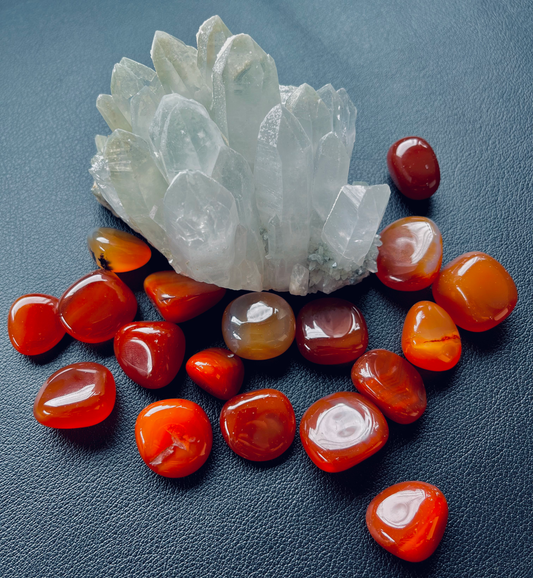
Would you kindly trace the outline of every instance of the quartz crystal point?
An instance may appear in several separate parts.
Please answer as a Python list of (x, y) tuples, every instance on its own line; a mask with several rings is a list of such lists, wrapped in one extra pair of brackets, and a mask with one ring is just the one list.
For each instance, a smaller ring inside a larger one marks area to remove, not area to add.
[(256, 291), (273, 289), (299, 295), (320, 291), (330, 293), (345, 285), (357, 283), (375, 270), (380, 242), (376, 234), (388, 200), (388, 185), (348, 184), (348, 174), (355, 137), (356, 110), (345, 89), (336, 90), (329, 84), (317, 90), (306, 84), (299, 86), (279, 85), (275, 62), (248, 34), (233, 35), (218, 15), (204, 21), (197, 34), (197, 50), (164, 32), (155, 32), (151, 53), (155, 70), (126, 58), (115, 65), (111, 79), (111, 94), (98, 96), (97, 107), (113, 134), (95, 137), (97, 150), (90, 171), (94, 179), (92, 191), (98, 201), (138, 232), (167, 257), (175, 271), (196, 280), (228, 288)]

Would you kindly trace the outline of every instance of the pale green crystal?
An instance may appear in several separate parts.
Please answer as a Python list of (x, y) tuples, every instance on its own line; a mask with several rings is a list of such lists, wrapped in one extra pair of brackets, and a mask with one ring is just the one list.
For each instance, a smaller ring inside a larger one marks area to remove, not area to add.
[(204, 22), (201, 26), (196, 36), (198, 49), (197, 56), (197, 64), (198, 68), (202, 73), (208, 86), (212, 89), (212, 70), (219, 52), (225, 42), (232, 34), (219, 16), (213, 16)]

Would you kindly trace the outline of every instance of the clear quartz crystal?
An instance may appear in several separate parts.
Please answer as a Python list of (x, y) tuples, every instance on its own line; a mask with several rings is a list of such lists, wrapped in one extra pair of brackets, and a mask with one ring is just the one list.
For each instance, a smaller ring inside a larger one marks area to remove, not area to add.
[(279, 85), (275, 62), (248, 34), (233, 35), (217, 15), (203, 23), (197, 34), (197, 50), (164, 32), (155, 32), (151, 53), (155, 70), (124, 57), (114, 68), (111, 79), (111, 95), (99, 95), (96, 105), (113, 134), (96, 137), (97, 152), (91, 161), (92, 191), (97, 200), (141, 234), (168, 258), (175, 270), (195, 279), (233, 289), (289, 291), (297, 296), (317, 291), (328, 293), (346, 285), (356, 283), (374, 271), (380, 240), (377, 231), (390, 195), (388, 185), (346, 184), (355, 137), (356, 110), (346, 91), (327, 85), (317, 90), (306, 84), (299, 86)]

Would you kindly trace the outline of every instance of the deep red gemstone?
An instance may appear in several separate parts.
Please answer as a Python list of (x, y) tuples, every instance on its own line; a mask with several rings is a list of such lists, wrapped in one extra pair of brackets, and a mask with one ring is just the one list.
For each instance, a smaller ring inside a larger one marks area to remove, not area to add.
[(222, 348), (211, 348), (201, 351), (194, 355), (187, 361), (186, 370), (192, 381), (212, 395), (220, 399), (228, 400), (237, 394), (241, 387), (244, 379), (244, 366), (242, 360), (229, 350)]

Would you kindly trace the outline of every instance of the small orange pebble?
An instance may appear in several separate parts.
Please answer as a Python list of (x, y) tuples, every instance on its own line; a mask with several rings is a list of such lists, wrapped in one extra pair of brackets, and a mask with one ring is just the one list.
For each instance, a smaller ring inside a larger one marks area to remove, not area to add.
[(241, 388), (244, 378), (244, 366), (242, 360), (229, 350), (222, 348), (211, 348), (199, 352), (192, 356), (186, 363), (186, 369), (187, 373), (194, 383), (212, 395), (220, 399), (228, 400), (236, 395)]
[(179, 323), (189, 320), (203, 313), (218, 303), (225, 294), (226, 290), (215, 285), (199, 282), (179, 274), (174, 271), (161, 271), (149, 275), (144, 282), (145, 291), (163, 318), (168, 322)]
[(491, 329), (507, 318), (515, 308), (518, 298), (516, 285), (506, 269), (494, 258), (484, 253), (476, 251), (463, 254), (452, 261), (443, 268), (433, 285), (432, 290), (435, 301), (446, 310), (457, 325), (462, 328), (474, 332), (481, 332)]
[(60, 321), (58, 313), (58, 306), (59, 300), (55, 297), (42, 294), (29, 294), (20, 297), (14, 302), (9, 311), (7, 327), (10, 340), (14, 348), (20, 353), (26, 355), (38, 355), (50, 350), (64, 337), (65, 331)]
[(151, 404), (140, 412), (135, 425), (135, 436), (138, 449), (141, 457), (148, 467), (156, 473), (169, 478), (178, 478), (187, 476), (198, 470), (206, 461), (211, 451), (212, 445), (212, 428), (209, 420), (204, 410), (194, 402), (183, 399), (166, 399)]
[(422, 301), (412, 306), (405, 319), (402, 334), (402, 349), (407, 359), (418, 367), (434, 371), (442, 371), (450, 369), (456, 365), (461, 355), (461, 339), (456, 326), (451, 318), (445, 310), (437, 304), (427, 301)]
[(101, 227), (93, 230), (89, 235), (87, 240), (89, 248), (98, 266), (102, 269), (119, 273), (131, 271), (139, 268), (145, 265), (151, 259), (151, 249), (145, 242), (129, 233), (111, 228)]

